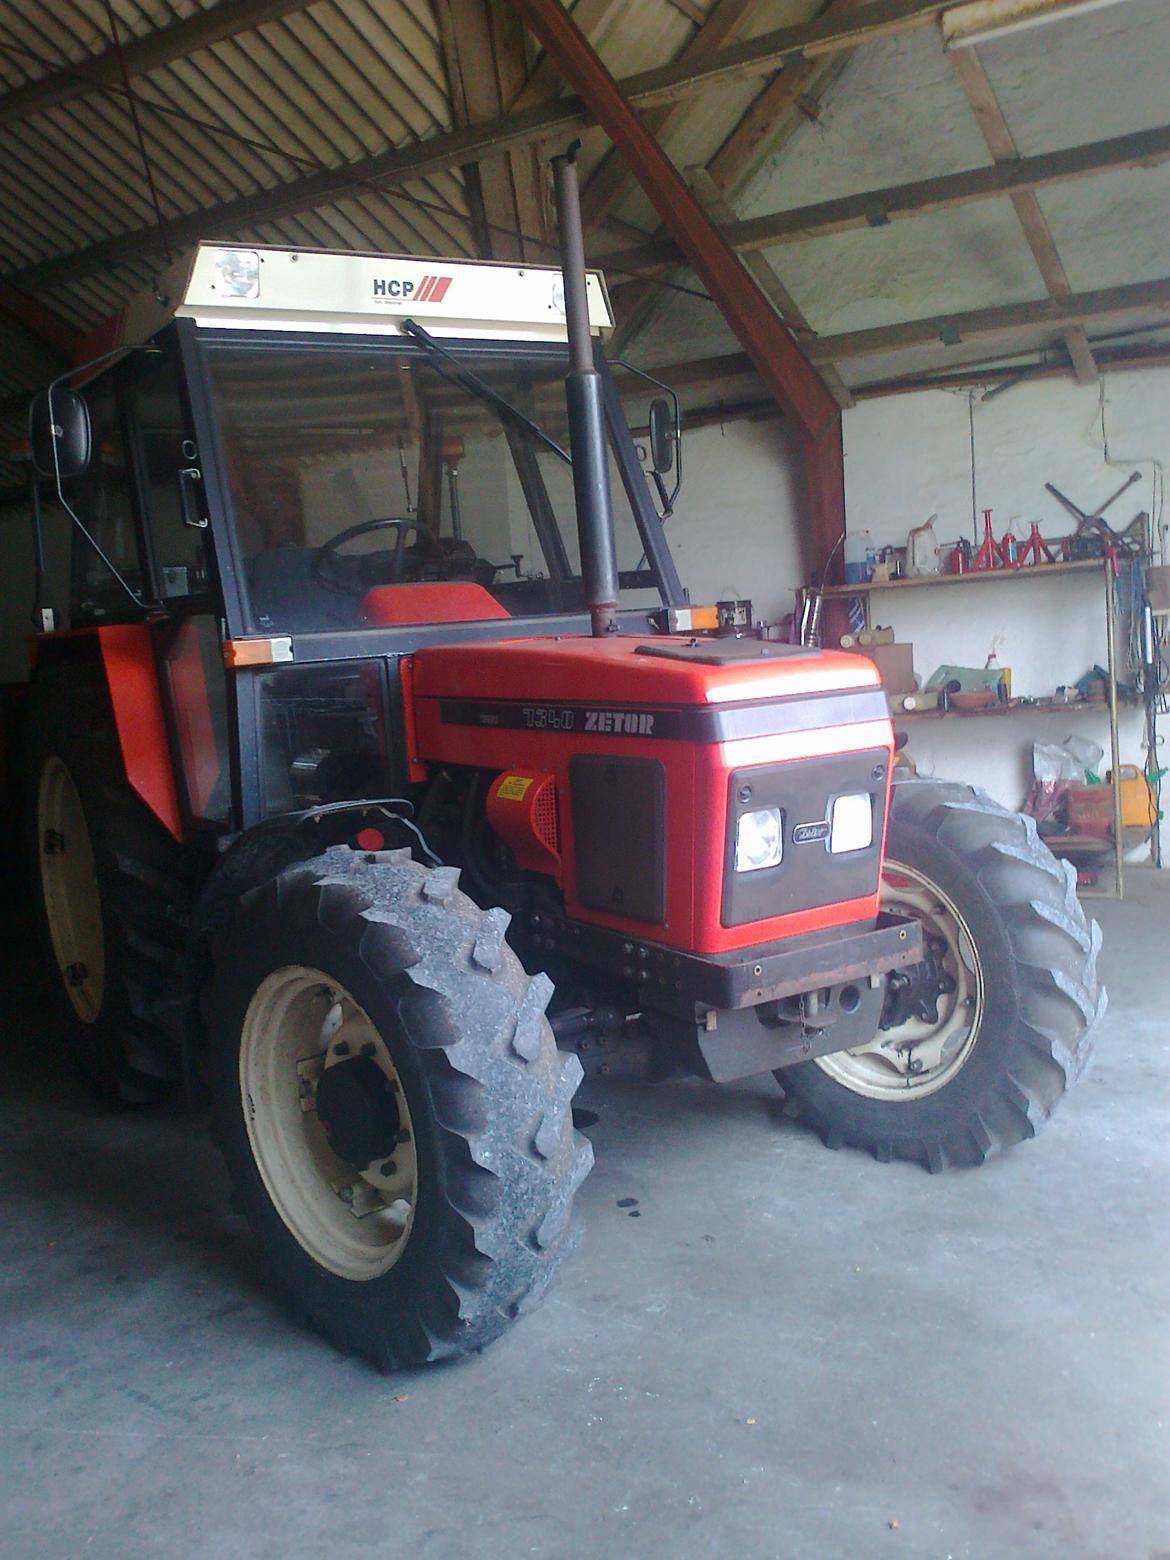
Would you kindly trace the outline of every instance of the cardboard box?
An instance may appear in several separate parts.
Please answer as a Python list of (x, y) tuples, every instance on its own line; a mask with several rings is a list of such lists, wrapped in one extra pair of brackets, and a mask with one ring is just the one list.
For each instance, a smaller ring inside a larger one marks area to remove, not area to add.
[(885, 691), (890, 694), (905, 694), (915, 690), (915, 678), (913, 660), (913, 646), (909, 643), (895, 643), (891, 644), (870, 646), (859, 652), (868, 657), (878, 668)]

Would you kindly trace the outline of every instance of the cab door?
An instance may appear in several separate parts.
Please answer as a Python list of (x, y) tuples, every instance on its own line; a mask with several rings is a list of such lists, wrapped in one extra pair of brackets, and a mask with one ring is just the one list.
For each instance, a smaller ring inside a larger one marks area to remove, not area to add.
[(200, 464), (177, 360), (168, 354), (133, 363), (124, 388), (126, 426), (132, 452), (152, 597), (166, 612), (154, 630), (163, 705), (171, 737), (178, 787), (186, 822), (196, 831), (219, 831), (231, 825), (235, 812), (229, 734), (231, 727), (230, 690), (222, 652), (224, 632), (219, 610)]

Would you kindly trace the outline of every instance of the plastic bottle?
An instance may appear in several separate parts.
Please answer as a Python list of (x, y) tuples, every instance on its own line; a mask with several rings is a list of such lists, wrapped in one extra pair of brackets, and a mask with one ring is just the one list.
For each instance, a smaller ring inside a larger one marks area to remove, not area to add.
[(853, 584), (864, 583), (871, 578), (876, 558), (876, 550), (869, 529), (863, 529), (859, 531), (848, 531), (845, 537), (843, 554), (845, 581)]

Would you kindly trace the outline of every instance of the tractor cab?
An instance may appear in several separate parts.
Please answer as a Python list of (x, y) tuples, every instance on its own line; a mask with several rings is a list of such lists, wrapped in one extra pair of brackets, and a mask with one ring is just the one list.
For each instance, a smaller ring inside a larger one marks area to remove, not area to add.
[[(400, 656), (427, 642), (589, 632), (563, 387), (568, 366), (562, 274), (550, 268), (204, 245), (149, 298), (129, 308), (95, 344), (90, 367), (44, 395), (34, 410), (43, 551), (59, 567), (43, 571), (36, 610), (47, 632), (140, 624), (166, 673), (164, 714), (178, 738), (178, 827), (242, 830), (275, 813), (402, 787), (408, 755), (376, 690), (398, 699)], [(603, 277), (590, 274), (587, 295), (604, 400), (622, 628), (649, 633), (651, 611), (685, 604), (651, 486), (675, 460), (677, 417), (661, 399), (652, 407), (655, 457), (635, 444), (599, 343), (611, 320)], [(83, 438), (36, 437), (41, 428), (81, 421)]]

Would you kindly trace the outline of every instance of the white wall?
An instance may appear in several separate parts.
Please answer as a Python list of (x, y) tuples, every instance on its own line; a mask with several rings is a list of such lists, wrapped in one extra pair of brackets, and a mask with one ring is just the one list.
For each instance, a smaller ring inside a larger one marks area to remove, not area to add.
[(799, 459), (790, 447), (790, 434), (778, 418), (754, 422), (739, 420), (692, 430), (684, 435), (684, 487), (675, 513), (668, 523), (668, 534), (681, 578), (696, 604), (740, 597), (751, 598), (757, 620), (774, 622), (794, 608), (794, 593), (802, 581), (798, 519), (801, 499)]
[[(1050, 480), (1084, 509), (1102, 503), (1134, 469), (1143, 476), (1106, 514), (1111, 523), (1124, 527), (1140, 509), (1156, 512), (1155, 462), (1170, 463), (1170, 369), (1106, 375), (1103, 393), (1111, 461), (1107, 466), (1102, 442), (1101, 391), (1060, 379), (1019, 386), (974, 407), (976, 508), (991, 507), (997, 536), (1008, 527), (1022, 537), (1035, 518), (1048, 538), (1066, 534), (1075, 523), (1043, 486)], [(1102, 592), (1097, 584), (1074, 578), (1042, 578), (874, 597), (872, 615), (915, 644), (915, 669), (926, 678), (941, 661), (981, 666), (993, 644), (1001, 664), (1013, 668), (1013, 692), (1043, 696), (1105, 658)], [(878, 543), (904, 542), (908, 529), (936, 511), (939, 541), (972, 534), (969, 404), (966, 393), (925, 392), (864, 402), (844, 416), (848, 526), (869, 529)], [(1107, 722), (1101, 713), (1044, 716), (910, 725), (910, 750), (923, 771), (976, 780), (1008, 805), (1019, 806), (1027, 786), (1032, 736), (1057, 741), (1074, 730), (1107, 747)], [(1121, 721), (1122, 762), (1143, 761), (1141, 711), (1127, 710)]]

